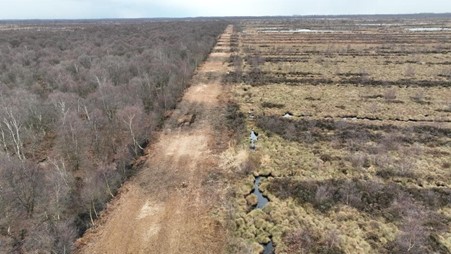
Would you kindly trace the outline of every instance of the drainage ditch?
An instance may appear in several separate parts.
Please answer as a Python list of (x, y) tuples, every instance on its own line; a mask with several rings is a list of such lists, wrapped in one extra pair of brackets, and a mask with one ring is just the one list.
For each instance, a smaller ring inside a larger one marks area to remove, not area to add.
[[(254, 194), (257, 198), (257, 204), (253, 206), (252, 210), (257, 209), (261, 209), (265, 207), (268, 203), (270, 201), (268, 197), (264, 195), (263, 194), (260, 189), (260, 183), (262, 179), (263, 178), (267, 178), (271, 175), (260, 175), (255, 177), (253, 189), (251, 194)], [(270, 236), (270, 241), (267, 243), (261, 243), (264, 249), (263, 254), (273, 254), (275, 253), (272, 239)]]

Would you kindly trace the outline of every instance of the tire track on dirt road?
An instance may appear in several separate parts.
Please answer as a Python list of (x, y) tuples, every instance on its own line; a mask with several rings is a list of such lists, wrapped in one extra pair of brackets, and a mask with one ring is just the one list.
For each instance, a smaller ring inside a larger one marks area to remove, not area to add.
[[(225, 244), (225, 230), (219, 221), (211, 215), (212, 209), (219, 206), (219, 200), (212, 200), (211, 195), (204, 189), (203, 182), (208, 174), (219, 169), (217, 152), (213, 147), (215, 142), (214, 123), (215, 107), (220, 107), (222, 102), (219, 98), (223, 92), (221, 80), (228, 70), (227, 61), (230, 55), (230, 37), (234, 28), (230, 25), (220, 37), (216, 46), (204, 64), (199, 67), (182, 100), (167, 121), (156, 142), (146, 151), (147, 159), (141, 171), (121, 188), (120, 193), (109, 205), (108, 209), (98, 222), (99, 225), (89, 230), (77, 243), (77, 253), (193, 253), (223, 253)], [(190, 116), (190, 123), (180, 122), (180, 118)]]

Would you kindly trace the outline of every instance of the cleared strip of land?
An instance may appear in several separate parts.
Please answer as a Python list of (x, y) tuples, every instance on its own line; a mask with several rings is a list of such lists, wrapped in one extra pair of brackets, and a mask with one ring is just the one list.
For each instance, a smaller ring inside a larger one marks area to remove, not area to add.
[(229, 26), (219, 39), (218, 44), (203, 65), (199, 68), (182, 100), (169, 118), (159, 136), (158, 141), (150, 146), (146, 153), (145, 164), (139, 174), (121, 188), (120, 195), (114, 200), (101, 220), (100, 225), (90, 230), (83, 238), (78, 241), (79, 247), (78, 253), (221, 253), (225, 248), (225, 230), (211, 212), (221, 201), (214, 186), (205, 187), (215, 183), (207, 181), (208, 175), (218, 170), (218, 151), (216, 141), (218, 133), (214, 132), (215, 109), (221, 106), (222, 78), (226, 73), (228, 68), (225, 63), (229, 57), (230, 45), (230, 37), (233, 27)]

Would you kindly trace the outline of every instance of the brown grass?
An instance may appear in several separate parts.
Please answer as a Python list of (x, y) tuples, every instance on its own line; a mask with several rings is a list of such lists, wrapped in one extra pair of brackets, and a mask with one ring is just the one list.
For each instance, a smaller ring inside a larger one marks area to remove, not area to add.
[[(254, 158), (260, 158), (253, 174), (271, 174), (267, 181), (261, 182), (261, 188), (271, 201), (265, 208), (248, 213), (246, 199), (253, 177), (243, 177), (236, 185), (232, 213), (235, 250), (241, 250), (272, 237), (278, 253), (402, 253), (449, 252), (451, 184), (450, 163), (451, 117), (447, 109), (451, 99), (450, 81), (444, 69), (451, 44), (445, 39), (450, 32), (426, 33), (406, 33), (405, 29), (423, 22), (443, 22), (436, 20), (403, 20), (401, 25), (381, 28), (355, 25), (363, 20), (328, 21), (292, 19), (289, 23), (281, 20), (243, 22), (238, 53), (234, 58), (235, 68), (227, 80), (234, 85), (234, 96), (243, 113), (251, 112), (256, 117), (247, 121), (247, 129), (255, 128), (260, 134)], [(280, 30), (308, 27), (312, 29), (339, 31), (328, 33), (264, 32), (268, 27)], [(248, 140), (243, 138), (238, 147), (246, 148)], [(284, 112), (293, 112), (293, 118), (283, 118)], [(236, 59), (242, 59), (242, 64), (236, 64)]]

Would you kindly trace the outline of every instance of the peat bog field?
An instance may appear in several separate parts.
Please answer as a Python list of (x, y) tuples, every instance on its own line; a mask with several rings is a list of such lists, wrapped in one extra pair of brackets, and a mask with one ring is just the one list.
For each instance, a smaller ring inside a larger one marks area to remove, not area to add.
[[(277, 253), (450, 253), (451, 246), (451, 22), (449, 18), (418, 16), (250, 19), (239, 22), (231, 39), (233, 53), (229, 61), (230, 71), (225, 81), (232, 86), (233, 99), (239, 106), (245, 118), (247, 132), (254, 129), (260, 134), (256, 150), (247, 152), (247, 161), (240, 166), (242, 175), (231, 194), (233, 198), (231, 217), (232, 240), (230, 248), (232, 252), (263, 251), (263, 246), (271, 241)], [(253, 209), (255, 197), (251, 196), (255, 176), (262, 176), (259, 189), (270, 200), (262, 209)], [(237, 146), (249, 151), (247, 133)], [(235, 156), (241, 156), (238, 148)]]

